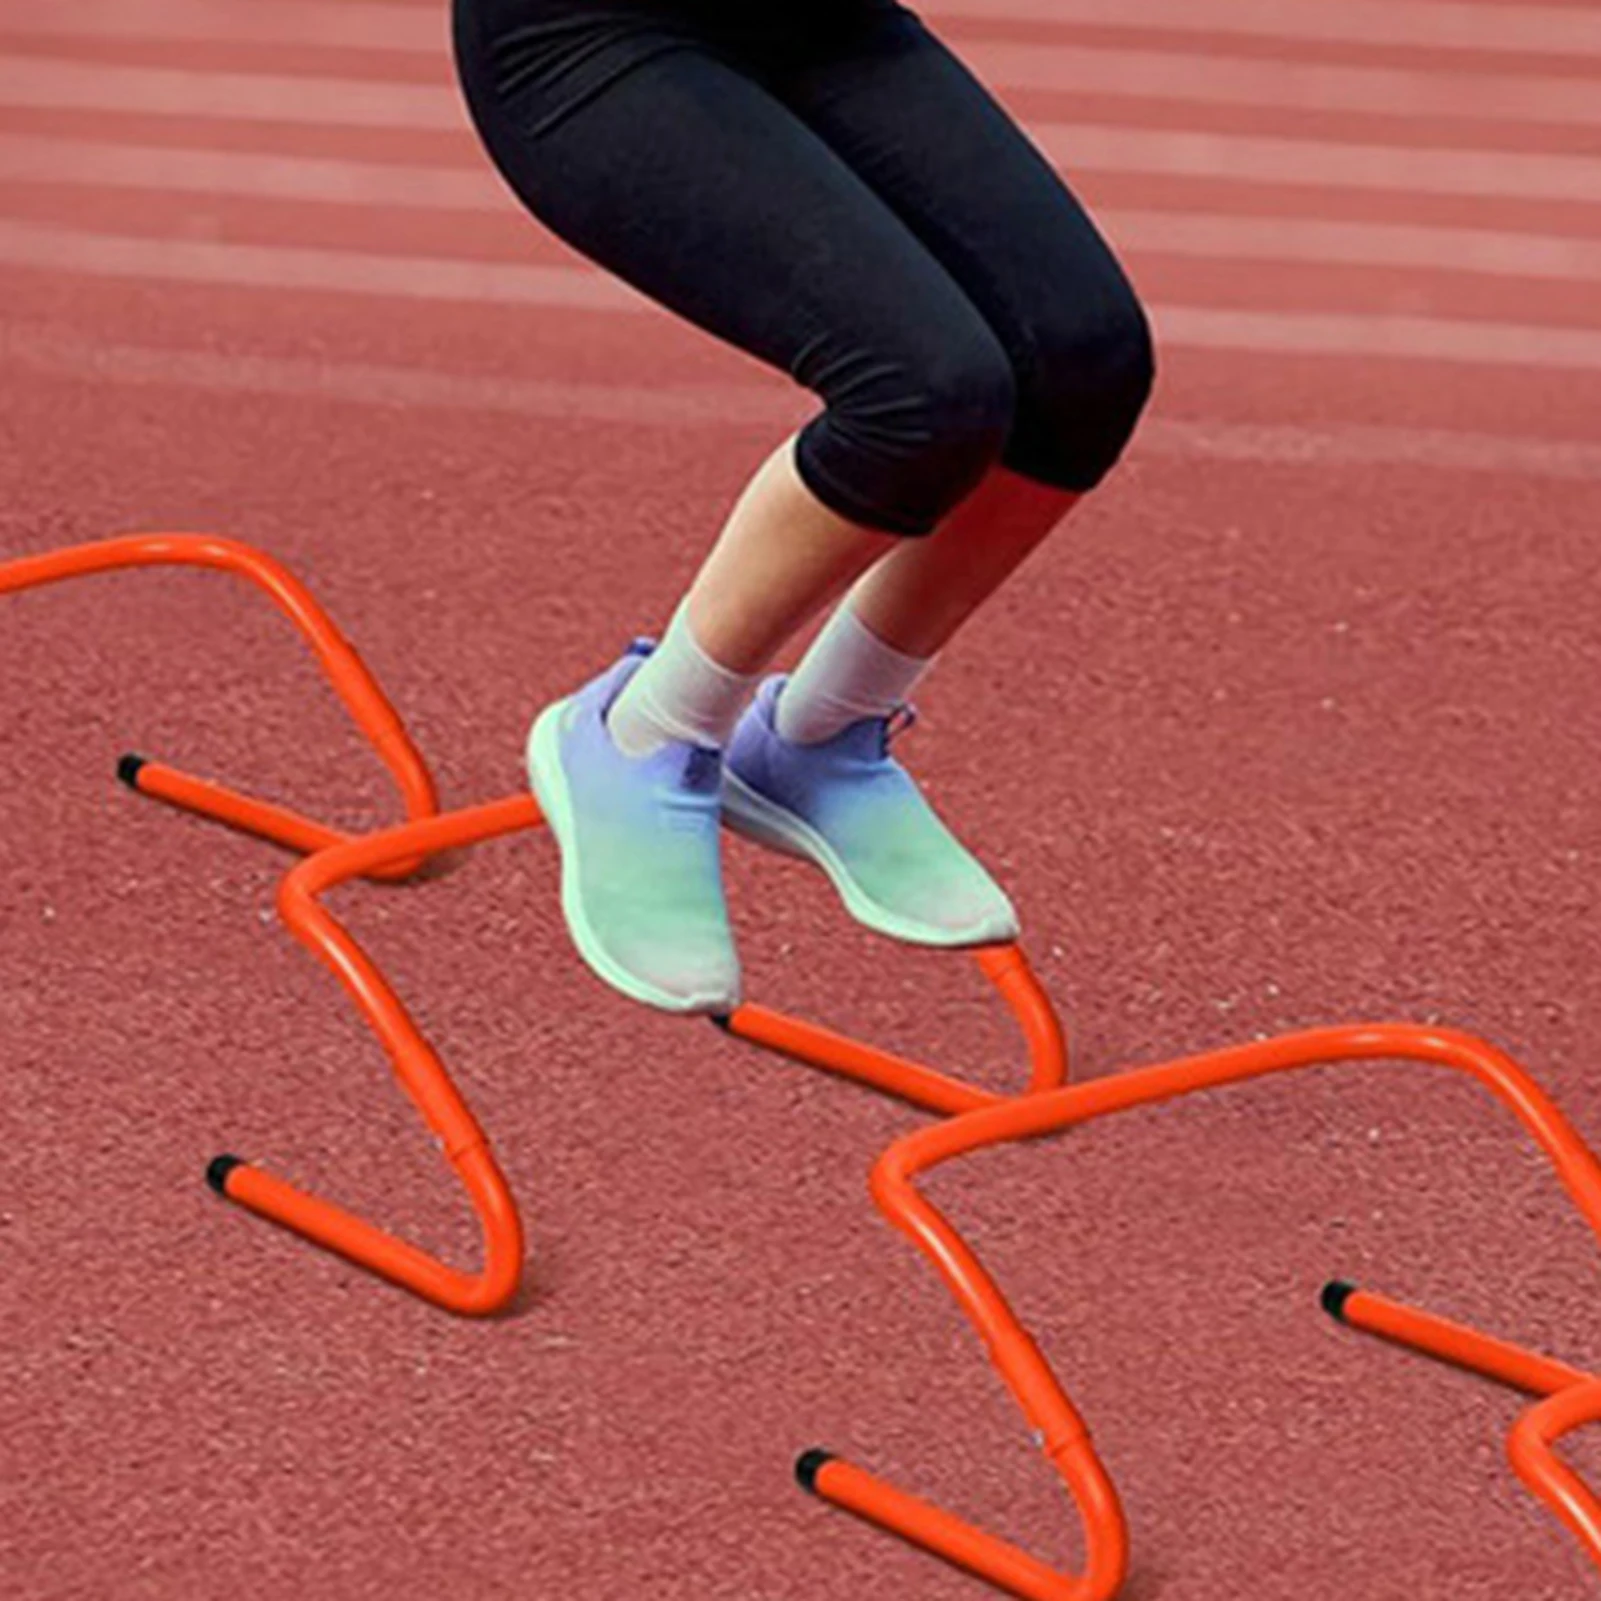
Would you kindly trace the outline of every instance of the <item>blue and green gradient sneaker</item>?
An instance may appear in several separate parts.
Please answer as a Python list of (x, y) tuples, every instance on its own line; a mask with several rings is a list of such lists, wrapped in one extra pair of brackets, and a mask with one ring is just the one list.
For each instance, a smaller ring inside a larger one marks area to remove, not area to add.
[(865, 926), (896, 939), (927, 946), (962, 947), (1009, 942), (1018, 936), (1017, 916), (1005, 893), (945, 826), (889, 748), (894, 737), (914, 719), (909, 707), (888, 718), (861, 719), (827, 741), (807, 745), (784, 740), (776, 731), (773, 712), (786, 679), (778, 675), (765, 680), (728, 745), (723, 774), (723, 819), (737, 833), (817, 865), (829, 877), (851, 914)]
[(646, 758), (629, 758), (617, 750), (604, 723), (607, 710), (653, 647), (638, 640), (618, 662), (584, 687), (541, 712), (528, 738), (529, 781), (561, 851), (561, 905), (571, 935), (583, 959), (602, 979), (635, 1000), (672, 1012), (726, 1014), (739, 1003), (740, 972), (724, 901), (720, 849), (720, 752), (685, 743), (671, 743)]

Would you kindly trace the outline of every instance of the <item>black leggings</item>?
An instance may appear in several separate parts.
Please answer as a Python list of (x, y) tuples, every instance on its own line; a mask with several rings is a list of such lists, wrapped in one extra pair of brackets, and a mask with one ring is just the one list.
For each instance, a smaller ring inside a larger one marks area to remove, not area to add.
[(676, 313), (790, 375), (825, 402), (799, 439), (796, 464), (809, 488), (834, 512), (871, 528), (914, 536), (929, 532), (997, 463), (1062, 489), (1088, 491), (1114, 466), (1149, 396), (1154, 366), (1148, 326), (1133, 290), (1092, 223), (1047, 162), (953, 55), (907, 10), (879, 0), (455, 0), (456, 53), (467, 101), (493, 160), (529, 210), (572, 246)]

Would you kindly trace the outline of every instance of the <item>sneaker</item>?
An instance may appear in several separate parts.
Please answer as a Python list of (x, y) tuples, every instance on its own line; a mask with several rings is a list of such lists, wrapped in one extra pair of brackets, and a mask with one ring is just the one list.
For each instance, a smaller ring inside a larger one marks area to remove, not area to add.
[(737, 728), (726, 753), (723, 777), (723, 817), (733, 831), (822, 868), (857, 921), (885, 935), (919, 945), (961, 947), (1010, 942), (1019, 936), (1017, 916), (1007, 896), (939, 819), (913, 780), (889, 752), (894, 737), (915, 720), (909, 706), (890, 717), (859, 720), (825, 742), (806, 744), (787, 742), (775, 731), (774, 712), (785, 678), (767, 678)]
[(616, 747), (604, 722), (611, 705), (654, 647), (642, 639), (608, 670), (572, 695), (546, 708), (534, 723), (528, 742), (528, 769), (533, 790), (561, 852), (561, 907), (578, 952), (599, 977), (635, 1000), (672, 1012), (727, 1014), (739, 1003), (740, 973), (724, 900), (719, 849), (721, 752), (687, 743), (673, 742), (645, 758), (629, 758)]

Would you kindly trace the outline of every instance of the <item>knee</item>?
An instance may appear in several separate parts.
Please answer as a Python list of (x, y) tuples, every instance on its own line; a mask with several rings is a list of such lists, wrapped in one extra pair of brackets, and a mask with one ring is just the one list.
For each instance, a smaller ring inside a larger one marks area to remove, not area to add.
[(1002, 453), (1013, 428), (1018, 405), (1018, 386), (1014, 368), (999, 340), (985, 328), (942, 350), (915, 381), (915, 431), (924, 450), (935, 457), (962, 463), (962, 474), (976, 483)]
[(865, 359), (828, 397), (828, 411), (802, 435), (798, 462), (815, 493), (839, 512), (869, 526), (908, 535), (928, 534), (977, 486), (1004, 454), (1017, 412), (1017, 385), (1012, 364), (996, 336), (976, 318), (966, 325), (925, 328), (916, 347)]
[(1007, 462), (1017, 470), (1067, 489), (1086, 491), (1095, 488), (1116, 465), (1133, 436), (1153, 390), (1156, 370), (1154, 344), (1148, 318), (1132, 288), (1120, 278), (1108, 291), (1068, 308), (1037, 334), (1035, 361), (1020, 394), (1017, 421)]

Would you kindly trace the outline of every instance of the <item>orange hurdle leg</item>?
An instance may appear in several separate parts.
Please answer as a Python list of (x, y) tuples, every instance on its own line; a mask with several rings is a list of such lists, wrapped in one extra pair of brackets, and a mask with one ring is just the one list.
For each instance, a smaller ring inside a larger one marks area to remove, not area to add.
[(327, 1201), (306, 1193), (232, 1155), (214, 1159), (207, 1177), (220, 1194), (448, 1310), (467, 1315), (489, 1314), (504, 1307), (516, 1292), (522, 1271), (523, 1233), (516, 1206), (481, 1129), (439, 1059), (374, 963), (317, 897), (352, 878), (375, 876), (399, 862), (423, 861), (439, 853), (538, 826), (542, 818), (531, 795), (517, 798), (402, 825), (334, 846), (306, 859), (285, 878), (279, 894), (279, 911), (298, 938), (335, 973), (386, 1050), (398, 1080), (417, 1107), (468, 1194), (480, 1222), (484, 1240), (484, 1265), (477, 1274), (464, 1274)]
[(1323, 1288), (1322, 1305), (1332, 1318), (1349, 1327), (1422, 1353), (1449, 1365), (1471, 1371), (1528, 1394), (1545, 1397), (1590, 1381), (1588, 1373), (1448, 1319), (1336, 1280)]
[[(997, 1103), (1002, 1097), (957, 1080), (908, 1059), (852, 1039), (822, 1026), (755, 1004), (745, 1004), (728, 1017), (714, 1020), (734, 1036), (817, 1068), (860, 1082), (919, 1108), (947, 1116)], [(1022, 1031), (1030, 1060), (1030, 1093), (1059, 1087), (1067, 1077), (1067, 1046), (1059, 1019), (1019, 945), (1012, 944), (979, 948), (971, 953), (981, 971), (1007, 1004)]]
[(1601, 1379), (1543, 1355), (1409, 1305), (1337, 1281), (1325, 1287), (1322, 1305), (1338, 1322), (1543, 1399), (1520, 1416), (1508, 1440), (1508, 1457), (1521, 1480), (1575, 1535), (1595, 1563), (1601, 1566), (1601, 1502), (1557, 1456), (1553, 1447), (1559, 1438), (1589, 1423), (1601, 1422)]
[(1601, 1502), (1568, 1466), (1555, 1455), (1555, 1441), (1581, 1427), (1601, 1421), (1601, 1379), (1592, 1378), (1554, 1394), (1525, 1412), (1511, 1431), (1507, 1450), (1514, 1469), (1526, 1486), (1547, 1504), (1581, 1544), (1594, 1563), (1601, 1567)]

